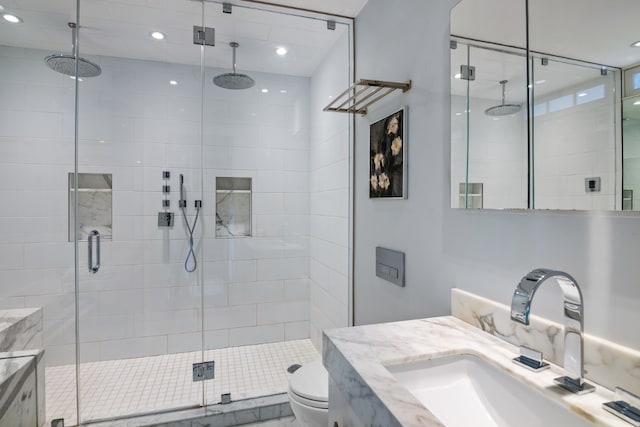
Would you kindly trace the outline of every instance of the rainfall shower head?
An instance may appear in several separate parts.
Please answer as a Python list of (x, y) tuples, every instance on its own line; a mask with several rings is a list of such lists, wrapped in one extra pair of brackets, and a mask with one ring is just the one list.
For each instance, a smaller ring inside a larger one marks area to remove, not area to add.
[(236, 41), (229, 44), (233, 50), (233, 73), (227, 73), (216, 76), (213, 80), (214, 84), (222, 88), (235, 90), (242, 89), (247, 89), (252, 87), (255, 85), (255, 81), (249, 76), (244, 74), (236, 73), (236, 50), (239, 45)]
[(520, 111), (521, 106), (517, 104), (505, 104), (505, 87), (508, 80), (503, 80), (499, 82), (502, 86), (502, 104), (490, 107), (485, 110), (485, 114), (492, 117), (499, 117), (514, 114)]
[[(76, 70), (75, 44), (77, 27), (75, 23), (70, 23), (68, 24), (72, 31), (72, 55), (55, 54), (45, 57), (44, 61), (48, 67), (57, 72), (71, 76), (75, 76)], [(97, 64), (80, 57), (78, 59), (78, 77), (95, 77), (101, 74), (101, 68)]]

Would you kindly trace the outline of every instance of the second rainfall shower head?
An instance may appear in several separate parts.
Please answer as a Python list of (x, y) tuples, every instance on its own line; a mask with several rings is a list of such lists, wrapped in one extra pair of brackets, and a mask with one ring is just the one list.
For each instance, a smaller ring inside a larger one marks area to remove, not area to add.
[(490, 107), (485, 110), (485, 115), (493, 117), (498, 117), (510, 115), (517, 113), (521, 110), (521, 106), (517, 104), (505, 104), (505, 87), (508, 82), (507, 80), (503, 80), (499, 82), (502, 86), (502, 104)]

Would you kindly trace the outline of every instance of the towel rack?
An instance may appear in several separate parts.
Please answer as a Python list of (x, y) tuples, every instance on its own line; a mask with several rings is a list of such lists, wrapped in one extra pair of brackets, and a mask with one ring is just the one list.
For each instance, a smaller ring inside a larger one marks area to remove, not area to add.
[(336, 112), (355, 113), (366, 115), (368, 107), (396, 90), (402, 90), (403, 93), (411, 89), (411, 80), (405, 83), (394, 82), (375, 80), (360, 79), (354, 83), (347, 89), (338, 96), (328, 105), (322, 111)]

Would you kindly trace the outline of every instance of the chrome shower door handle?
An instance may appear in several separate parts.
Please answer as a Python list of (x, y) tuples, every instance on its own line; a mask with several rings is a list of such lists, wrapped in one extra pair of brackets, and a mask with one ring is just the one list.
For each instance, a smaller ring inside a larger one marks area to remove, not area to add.
[[(100, 233), (96, 230), (92, 230), (88, 236), (88, 268), (89, 272), (94, 274), (97, 273), (100, 268)], [(94, 236), (96, 241), (96, 262), (94, 265), (93, 258), (93, 240)]]

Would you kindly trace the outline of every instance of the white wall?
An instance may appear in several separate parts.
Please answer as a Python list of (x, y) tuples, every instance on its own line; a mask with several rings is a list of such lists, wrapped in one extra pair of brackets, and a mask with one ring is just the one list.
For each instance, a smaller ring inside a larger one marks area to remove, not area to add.
[(309, 161), (310, 179), (310, 318), (311, 325), (310, 334), (315, 346), (320, 350), (322, 330), (348, 326), (349, 258), (349, 185), (350, 163), (349, 115), (322, 111), (325, 106), (331, 102), (330, 98), (344, 91), (349, 84), (349, 70), (346, 66), (349, 53), (348, 32), (343, 36), (311, 77), (311, 105), (310, 109), (311, 131), (311, 144)]
[[(639, 321), (640, 288), (637, 284), (640, 266), (636, 259), (640, 233), (639, 218), (634, 214), (599, 212), (553, 212), (463, 211), (449, 208), (450, 129), (449, 70), (449, 10), (458, 0), (435, 2), (370, 0), (356, 20), (356, 56), (358, 77), (400, 81), (412, 79), (413, 87), (408, 94), (381, 102), (371, 114), (356, 120), (355, 244), (354, 289), (356, 323), (360, 324), (450, 314), (450, 288), (459, 287), (503, 303), (509, 303), (515, 286), (526, 273), (537, 266), (566, 270), (577, 279), (584, 294), (586, 332), (640, 350), (640, 337), (634, 327)], [(367, 149), (369, 120), (402, 104), (409, 104), (409, 196), (407, 200), (381, 202), (368, 199), (367, 184), (368, 158)], [(407, 285), (403, 289), (375, 277), (374, 259), (377, 244), (406, 252)], [(559, 320), (561, 312), (559, 289), (540, 289), (533, 307), (534, 312)]]
[[(245, 92), (225, 91), (212, 85), (211, 78), (223, 70), (207, 70), (205, 95), (204, 144), (200, 146), (200, 67), (195, 67), (104, 57), (91, 58), (103, 67), (103, 75), (80, 83), (80, 172), (113, 173), (113, 241), (102, 243), (102, 269), (94, 276), (86, 271), (86, 243), (80, 243), (80, 331), (82, 360), (103, 360), (201, 349), (201, 289), (197, 276), (203, 272), (205, 348), (307, 338), (309, 334), (309, 79), (253, 73), (257, 86)], [(75, 356), (73, 246), (67, 235), (67, 174), (73, 171), (74, 92), (72, 79), (49, 70), (43, 63), (44, 51), (1, 47), (2, 76), (0, 106), (0, 242), (0, 308), (44, 307), (44, 337), (48, 365), (72, 363)], [(215, 239), (215, 176), (253, 177), (253, 238)], [(205, 237), (196, 239), (199, 261), (197, 273), (186, 273), (182, 267), (187, 251), (185, 227), (179, 215), (172, 230), (158, 230), (156, 213), (161, 211), (162, 170), (171, 170), (171, 210), (178, 213), (178, 175), (184, 173), (192, 222), (194, 199), (204, 199), (196, 233)], [(179, 81), (177, 87), (167, 84), (172, 79)]]

